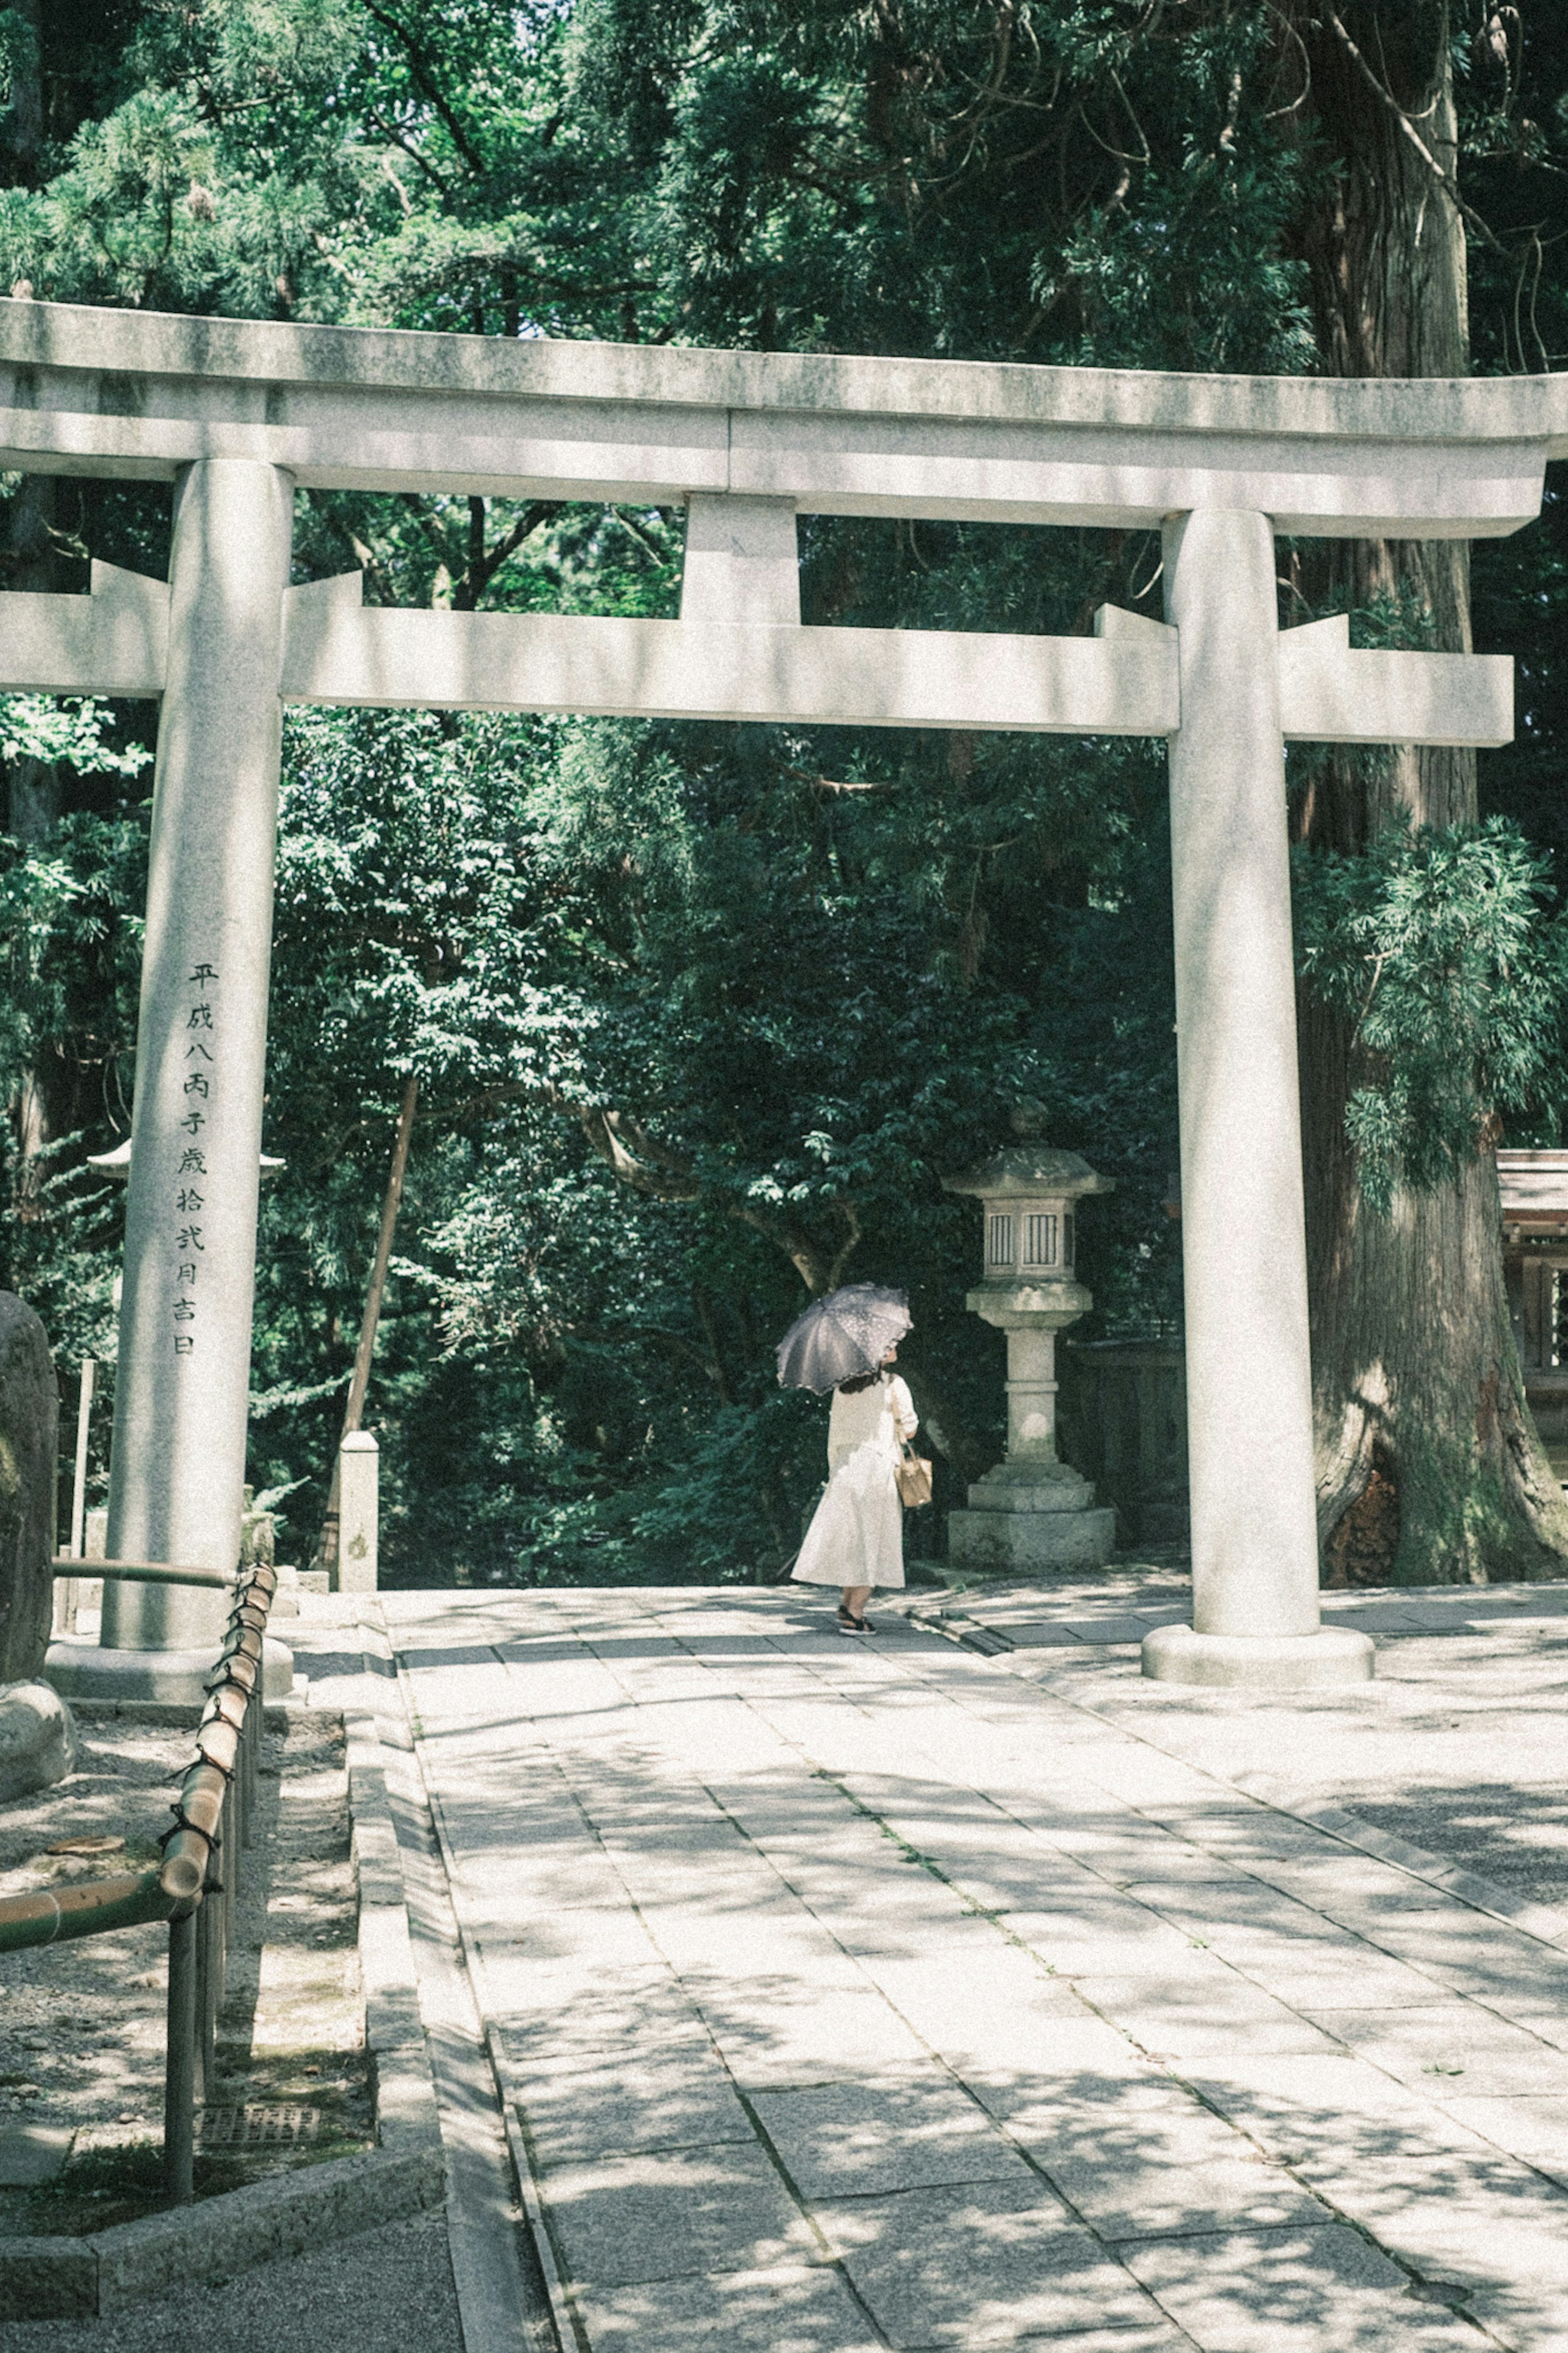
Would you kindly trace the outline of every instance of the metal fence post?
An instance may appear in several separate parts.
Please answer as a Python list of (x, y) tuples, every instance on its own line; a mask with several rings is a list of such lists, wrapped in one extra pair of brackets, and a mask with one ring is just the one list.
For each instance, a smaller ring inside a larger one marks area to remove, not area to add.
[(180, 2205), (193, 2202), (197, 2009), (197, 1915), (193, 1910), (172, 1915), (169, 1933), (163, 2159), (164, 2192), (171, 2203)]
[(255, 1845), (257, 1837), (256, 1820), (258, 1791), (258, 1758), (261, 1710), (260, 1694), (253, 1694), (246, 1711), (241, 1748), (241, 1759), (244, 1780), (246, 1812), (246, 1844)]
[(229, 1848), (228, 1868), (226, 1873), (226, 1951), (237, 1936), (237, 1910), (243, 1875), (244, 1815), (243, 1792), (237, 1745), (236, 1767), (229, 1778), (226, 1835)]
[(219, 1908), (213, 1900), (217, 1884), (213, 1866), (209, 1863), (207, 1883), (198, 1913), (198, 1995), (197, 2045), (199, 2059), (200, 2094), (204, 2104), (211, 2101), (215, 2084), (216, 2023), (220, 2000), (218, 1938), (221, 1925)]
[(242, 1718), (237, 1739), (231, 1781), (234, 1806), (235, 1864), (236, 1896), (241, 1892), (241, 1873), (240, 1852), (249, 1842), (249, 1795), (246, 1767), (245, 1719)]
[(217, 2006), (220, 2011), (226, 1994), (226, 1961), (231, 1935), (234, 1904), (235, 1854), (233, 1812), (233, 1789), (231, 1782), (226, 1784), (220, 1816), (220, 1899), (217, 1933)]

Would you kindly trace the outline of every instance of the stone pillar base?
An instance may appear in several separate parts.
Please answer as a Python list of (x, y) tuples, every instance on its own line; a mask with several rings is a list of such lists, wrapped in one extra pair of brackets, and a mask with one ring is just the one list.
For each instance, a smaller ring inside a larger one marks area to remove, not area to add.
[(1190, 1685), (1238, 1686), (1286, 1690), (1343, 1685), (1373, 1679), (1375, 1649), (1369, 1636), (1352, 1629), (1330, 1626), (1302, 1636), (1247, 1636), (1196, 1633), (1189, 1624), (1173, 1624), (1152, 1630), (1142, 1644), (1142, 1671), (1145, 1676)]
[[(217, 1649), (178, 1651), (110, 1649), (76, 1641), (56, 1641), (49, 1646), (43, 1669), (47, 1681), (60, 1694), (82, 1701), (147, 1701), (202, 1704), (207, 1697), (206, 1679), (216, 1662)], [(292, 1694), (295, 1677), (293, 1653), (283, 1642), (268, 1636), (264, 1642), (266, 1702), (278, 1703)]]

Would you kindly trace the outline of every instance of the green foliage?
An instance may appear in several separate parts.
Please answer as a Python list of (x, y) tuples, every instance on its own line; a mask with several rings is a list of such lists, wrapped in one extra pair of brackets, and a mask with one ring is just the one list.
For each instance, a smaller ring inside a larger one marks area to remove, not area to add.
[[(146, 811), (122, 801), (105, 814), (80, 808), (62, 817), (43, 846), (0, 833), (0, 1091), (14, 1111), (0, 1132), (0, 1286), (23, 1293), (43, 1318), (59, 1365), (75, 1366), (86, 1354), (111, 1365), (116, 1352), (112, 1292), (121, 1243), (122, 1189), (85, 1166), (84, 1153), (106, 1149), (129, 1123), (146, 861)], [(143, 760), (97, 743), (79, 712), (33, 706), (18, 720), (13, 701), (10, 723), (31, 759), (44, 747), (70, 742), (121, 790)], [(92, 1500), (100, 1500), (106, 1458), (100, 1450)]]
[(335, 0), (208, 0), (182, 11), (142, 9), (130, 46), (99, 67), (115, 101), (64, 141), (42, 180), (0, 197), (0, 271), (47, 297), (510, 332), (536, 332), (986, 356), (1294, 370), (1311, 364), (1301, 268), (1279, 249), (1302, 183), (1303, 158), (1274, 101), (1287, 81), (1268, 9), (1197, 10), (1153, 23), (1131, 0), (1098, 0), (988, 16), (950, 0), (908, 0), (898, 11), (608, 0), (498, 11), (485, 0), (451, 0), (438, 11)]
[(1302, 976), (1322, 1001), (1349, 1018), (1364, 1074), (1351, 1094), (1345, 1117), (1363, 1194), (1376, 1211), (1388, 1216), (1396, 1186), (1434, 1188), (1477, 1152), (1500, 1110), (1525, 1110), (1564, 1090), (1563, 1014), (1568, 990), (1568, 923), (1542, 920), (1550, 867), (1511, 824), (1494, 816), (1479, 826), (1436, 829), (1394, 825), (1360, 858), (1298, 852), (1295, 869), (1299, 963)]
[[(812, 1408), (777, 1398), (768, 1343), (837, 1260), (910, 1283), (948, 1381), (990, 1419), (985, 1341), (961, 1314), (973, 1212), (941, 1191), (940, 1176), (997, 1141), (1016, 1092), (1060, 1087), (1070, 1055), (1041, 1053), (1031, 992), (996, 985), (1038, 912), (1026, 860), (1014, 868), (1019, 932), (978, 935), (973, 887), (1052, 768), (1012, 745), (973, 764), (964, 788), (919, 756), (900, 762), (898, 791), (843, 794), (825, 788), (796, 740), (778, 732), (315, 712), (289, 719), (279, 860), (269, 1144), (289, 1165), (266, 1201), (258, 1335), (258, 1484), (328, 1461), (360, 1269), (403, 1077), (422, 1078), (421, 1120), (374, 1397), (392, 1494), (387, 1546), (395, 1562), (434, 1524), (481, 1575), (502, 1566), (697, 1574), (700, 1525), (737, 1565), (793, 1551), (800, 1504), (816, 1486)], [(1170, 1166), (1162, 1109), (1117, 1145)], [(735, 1485), (758, 1498), (737, 1558)], [(1109, 1082), (1131, 1103), (1140, 1082), (1121, 1071)], [(1107, 855), (1124, 854), (1123, 827), (1108, 823)]]
[(118, 748), (105, 740), (105, 727), (112, 723), (107, 706), (88, 699), (37, 696), (0, 696), (0, 759), (10, 765), (26, 758), (45, 763), (65, 762), (80, 776), (106, 774), (132, 778), (151, 765), (153, 754), (146, 746), (133, 743)]

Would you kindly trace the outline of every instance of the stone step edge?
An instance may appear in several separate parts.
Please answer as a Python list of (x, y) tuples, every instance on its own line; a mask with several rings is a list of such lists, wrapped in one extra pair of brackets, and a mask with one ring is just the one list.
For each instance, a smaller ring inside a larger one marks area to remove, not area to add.
[[(1495, 1882), (1369, 1823), (1347, 1810), (1326, 1802), (1317, 1794), (1259, 1773), (1226, 1778), (1193, 1765), (1142, 1729), (1093, 1706), (1080, 1694), (1053, 1689), (1051, 1695), (1215, 1781), (1220, 1788), (1233, 1788), (1261, 1807), (1300, 1820), (1405, 1873), (1409, 1876), (1558, 1952), (1568, 1951), (1568, 1906), (1547, 1905), (1521, 1897)], [(1031, 1663), (1006, 1638), (950, 1611), (895, 1603), (896, 1613), (988, 1660), (1016, 1679), (1048, 1687), (1058, 1669)]]
[(441, 2205), (446, 2192), (440, 2151), (376, 2149), (243, 2187), (172, 2213), (155, 2215), (82, 2237), (16, 2238), (0, 2243), (0, 2306), (9, 2321), (106, 2316), (170, 2292), (180, 2284), (216, 2286), (260, 2266)]
[(1568, 1950), (1568, 1907), (1539, 1903), (1521, 1897), (1490, 1879), (1368, 1822), (1352, 1811), (1325, 1801), (1317, 1794), (1263, 1773), (1237, 1776), (1233, 1786), (1273, 1810), (1305, 1821), (1498, 1919), (1537, 1941)]
[(403, 1659), (388, 1646), (387, 1656), (392, 1660), (411, 1738), (412, 1751), (447, 1880), (461, 1951), (497, 2094), (520, 2206), (540, 2267), (559, 2347), (572, 2353), (589, 2353), (588, 2341), (566, 2284), (561, 2255), (551, 2231), (539, 2179), (520, 2119), (521, 2103), (510, 2053), (492, 2015), (479, 1939), (468, 1917), (464, 1884), (439, 1799), (426, 1772), (416, 1696)]
[(500, 2095), (508, 2146), (521, 2204), (540, 2263), (560, 2347), (590, 2353), (586, 2333), (578, 2318), (563, 2274), (562, 2254), (553, 2238), (543, 2201), (542, 2189), (521, 2121), (524, 2104), (514, 2067), (502, 2032), (487, 2014), (482, 2017), (485, 2046)]
[(987, 1657), (1015, 1652), (1016, 1645), (1005, 1634), (984, 1626), (954, 1605), (950, 1592), (940, 1598), (915, 1596), (904, 1601), (889, 1595), (882, 1597), (881, 1606), (886, 1614), (902, 1617), (911, 1624), (936, 1633), (950, 1641)]
[(420, 2016), (404, 1886), (374, 1716), (367, 1709), (345, 1712), (353, 1859), (359, 1895), (358, 1947), (380, 2146), (372, 2150), (305, 2167), (179, 2209), (79, 2237), (19, 2238), (0, 2242), (0, 2309), (8, 2320), (108, 2316), (181, 2284), (216, 2285), (268, 2263), (442, 2206), (447, 2191), (432, 2073)]

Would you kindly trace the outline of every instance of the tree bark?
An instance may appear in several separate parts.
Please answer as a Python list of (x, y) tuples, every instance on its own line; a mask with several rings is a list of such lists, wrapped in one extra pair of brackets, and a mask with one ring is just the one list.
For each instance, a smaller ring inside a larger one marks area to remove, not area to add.
[[(51, 536), (56, 486), (52, 478), (27, 475), (13, 495), (8, 510), (5, 570), (6, 588), (45, 592), (59, 587), (58, 568)], [(14, 1192), (17, 1215), (27, 1220), (37, 1216), (41, 1155), (55, 1134), (69, 1125), (70, 1103), (60, 1085), (49, 1087), (49, 1059), (46, 1054), (43, 1069), (28, 1069), (20, 1079), (16, 1107), (18, 1172)], [(6, 828), (27, 849), (41, 849), (55, 830), (61, 814), (61, 780), (58, 765), (22, 754), (9, 764)]]
[(0, 173), (6, 185), (33, 188), (38, 185), (44, 132), (44, 101), (41, 13), (40, 0), (9, 0), (9, 12), (17, 22), (9, 48), (9, 102), (0, 121)]
[[(407, 1081), (400, 1111), (379, 1230), (340, 1441), (360, 1429), (410, 1148), (420, 1085), (417, 1076)], [(334, 1457), (318, 1556), (319, 1565), (332, 1573), (337, 1566), (341, 1493), (341, 1451)]]
[[(1387, 1219), (1365, 1207), (1344, 1127), (1345, 1104), (1359, 1078), (1350, 1024), (1301, 994), (1300, 1029), (1320, 1528), (1329, 1584), (1458, 1582), (1562, 1575), (1568, 1516), (1529, 1414), (1505, 1292), (1496, 1165), (1489, 1152), (1433, 1193), (1399, 1192)], [(1320, 346), (1329, 371), (1351, 376), (1459, 376), (1468, 373), (1465, 227), (1458, 199), (1458, 155), (1447, 0), (1290, 0), (1289, 21), (1311, 67), (1303, 125), (1332, 166), (1301, 226)], [(1332, 754), (1316, 766), (1295, 814), (1296, 831), (1310, 847), (1357, 853), (1403, 810), (1422, 826), (1474, 822), (1478, 812), (1474, 752), (1404, 746), (1391, 752)], [(1421, 641), (1447, 652), (1471, 650), (1468, 547), (1462, 543), (1322, 542), (1299, 565), (1297, 582), (1314, 606), (1352, 610), (1383, 600), (1428, 623)]]
[[(12, 46), (10, 103), (0, 121), (0, 174), (9, 185), (31, 188), (38, 185), (44, 120), (39, 0), (13, 0), (12, 14), (20, 20), (21, 38)], [(9, 589), (47, 592), (61, 586), (52, 537), (56, 485), (49, 476), (26, 475), (9, 501), (4, 583)], [(7, 830), (29, 849), (41, 846), (53, 831), (61, 813), (60, 776), (56, 765), (24, 756), (11, 762), (7, 795)], [(17, 1210), (25, 1219), (36, 1215), (39, 1157), (57, 1127), (41, 1074), (29, 1071), (22, 1079), (16, 1108), (19, 1175), (16, 1189)]]

